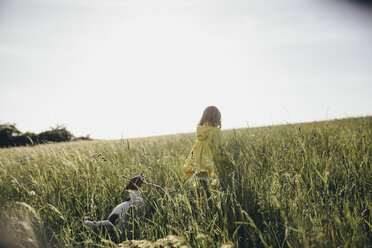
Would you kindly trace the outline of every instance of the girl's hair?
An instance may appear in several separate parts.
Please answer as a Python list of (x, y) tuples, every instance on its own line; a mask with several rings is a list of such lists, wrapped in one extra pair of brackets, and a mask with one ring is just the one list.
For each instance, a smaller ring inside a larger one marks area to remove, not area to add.
[(206, 123), (210, 124), (209, 125), (221, 128), (221, 114), (217, 107), (213, 106), (208, 106), (204, 111), (201, 119), (199, 122), (200, 127)]

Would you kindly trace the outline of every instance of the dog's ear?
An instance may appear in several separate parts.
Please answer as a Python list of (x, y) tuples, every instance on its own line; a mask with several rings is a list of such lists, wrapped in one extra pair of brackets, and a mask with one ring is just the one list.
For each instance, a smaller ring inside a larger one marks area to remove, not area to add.
[(135, 190), (141, 187), (144, 182), (144, 179), (143, 174), (141, 174), (139, 175), (134, 177), (130, 179), (130, 180), (126, 187), (126, 190)]

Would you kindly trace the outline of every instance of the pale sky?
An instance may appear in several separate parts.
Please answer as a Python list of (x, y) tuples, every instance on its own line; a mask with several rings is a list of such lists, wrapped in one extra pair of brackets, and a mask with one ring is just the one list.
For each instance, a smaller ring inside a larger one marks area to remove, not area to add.
[(76, 136), (88, 135), (100, 139), (112, 139), (177, 133), (194, 131), (205, 107), (215, 105), (222, 111), (222, 129), (311, 121), (372, 114), (372, 9), (355, 1), (339, 0), (165, 0), (0, 0), (0, 122), (16, 123), (21, 132), (31, 131), (37, 133), (62, 123)]

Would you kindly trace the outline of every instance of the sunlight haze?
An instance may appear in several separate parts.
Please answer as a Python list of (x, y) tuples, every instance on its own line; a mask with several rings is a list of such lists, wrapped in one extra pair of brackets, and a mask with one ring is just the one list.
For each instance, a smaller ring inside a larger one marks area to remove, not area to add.
[(205, 107), (215, 104), (221, 111), (223, 129), (371, 115), (372, 101), (372, 10), (352, 1), (312, 0), (260, 1), (201, 0), (197, 1), (163, 0), (157, 1), (129, 0), (0, 0), (0, 123), (15, 123), (20, 131), (40, 132), (62, 123), (77, 137), (90, 134), (92, 138), (112, 139), (169, 134), (194, 131)]

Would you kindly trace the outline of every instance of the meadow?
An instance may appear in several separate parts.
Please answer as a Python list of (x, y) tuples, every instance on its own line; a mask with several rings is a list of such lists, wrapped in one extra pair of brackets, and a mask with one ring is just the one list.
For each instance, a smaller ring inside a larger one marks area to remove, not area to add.
[[(0, 233), (20, 247), (237, 247), (370, 247), (372, 243), (372, 177), (371, 158), (372, 116), (320, 122), (228, 130), (222, 131), (228, 143), (226, 149), (231, 155), (232, 167), (229, 173), (219, 173), (219, 183), (210, 187), (211, 197), (197, 197), (196, 191), (182, 171), (183, 163), (195, 140), (195, 133), (144, 138), (107, 141), (86, 141), (0, 149)], [(103, 229), (93, 231), (81, 225), (84, 220), (105, 220), (113, 208), (128, 196), (125, 187), (127, 179), (144, 172), (147, 182), (157, 184), (162, 188), (146, 185), (142, 188), (145, 206), (141, 214), (133, 214), (131, 230), (126, 230), (113, 237)]]

